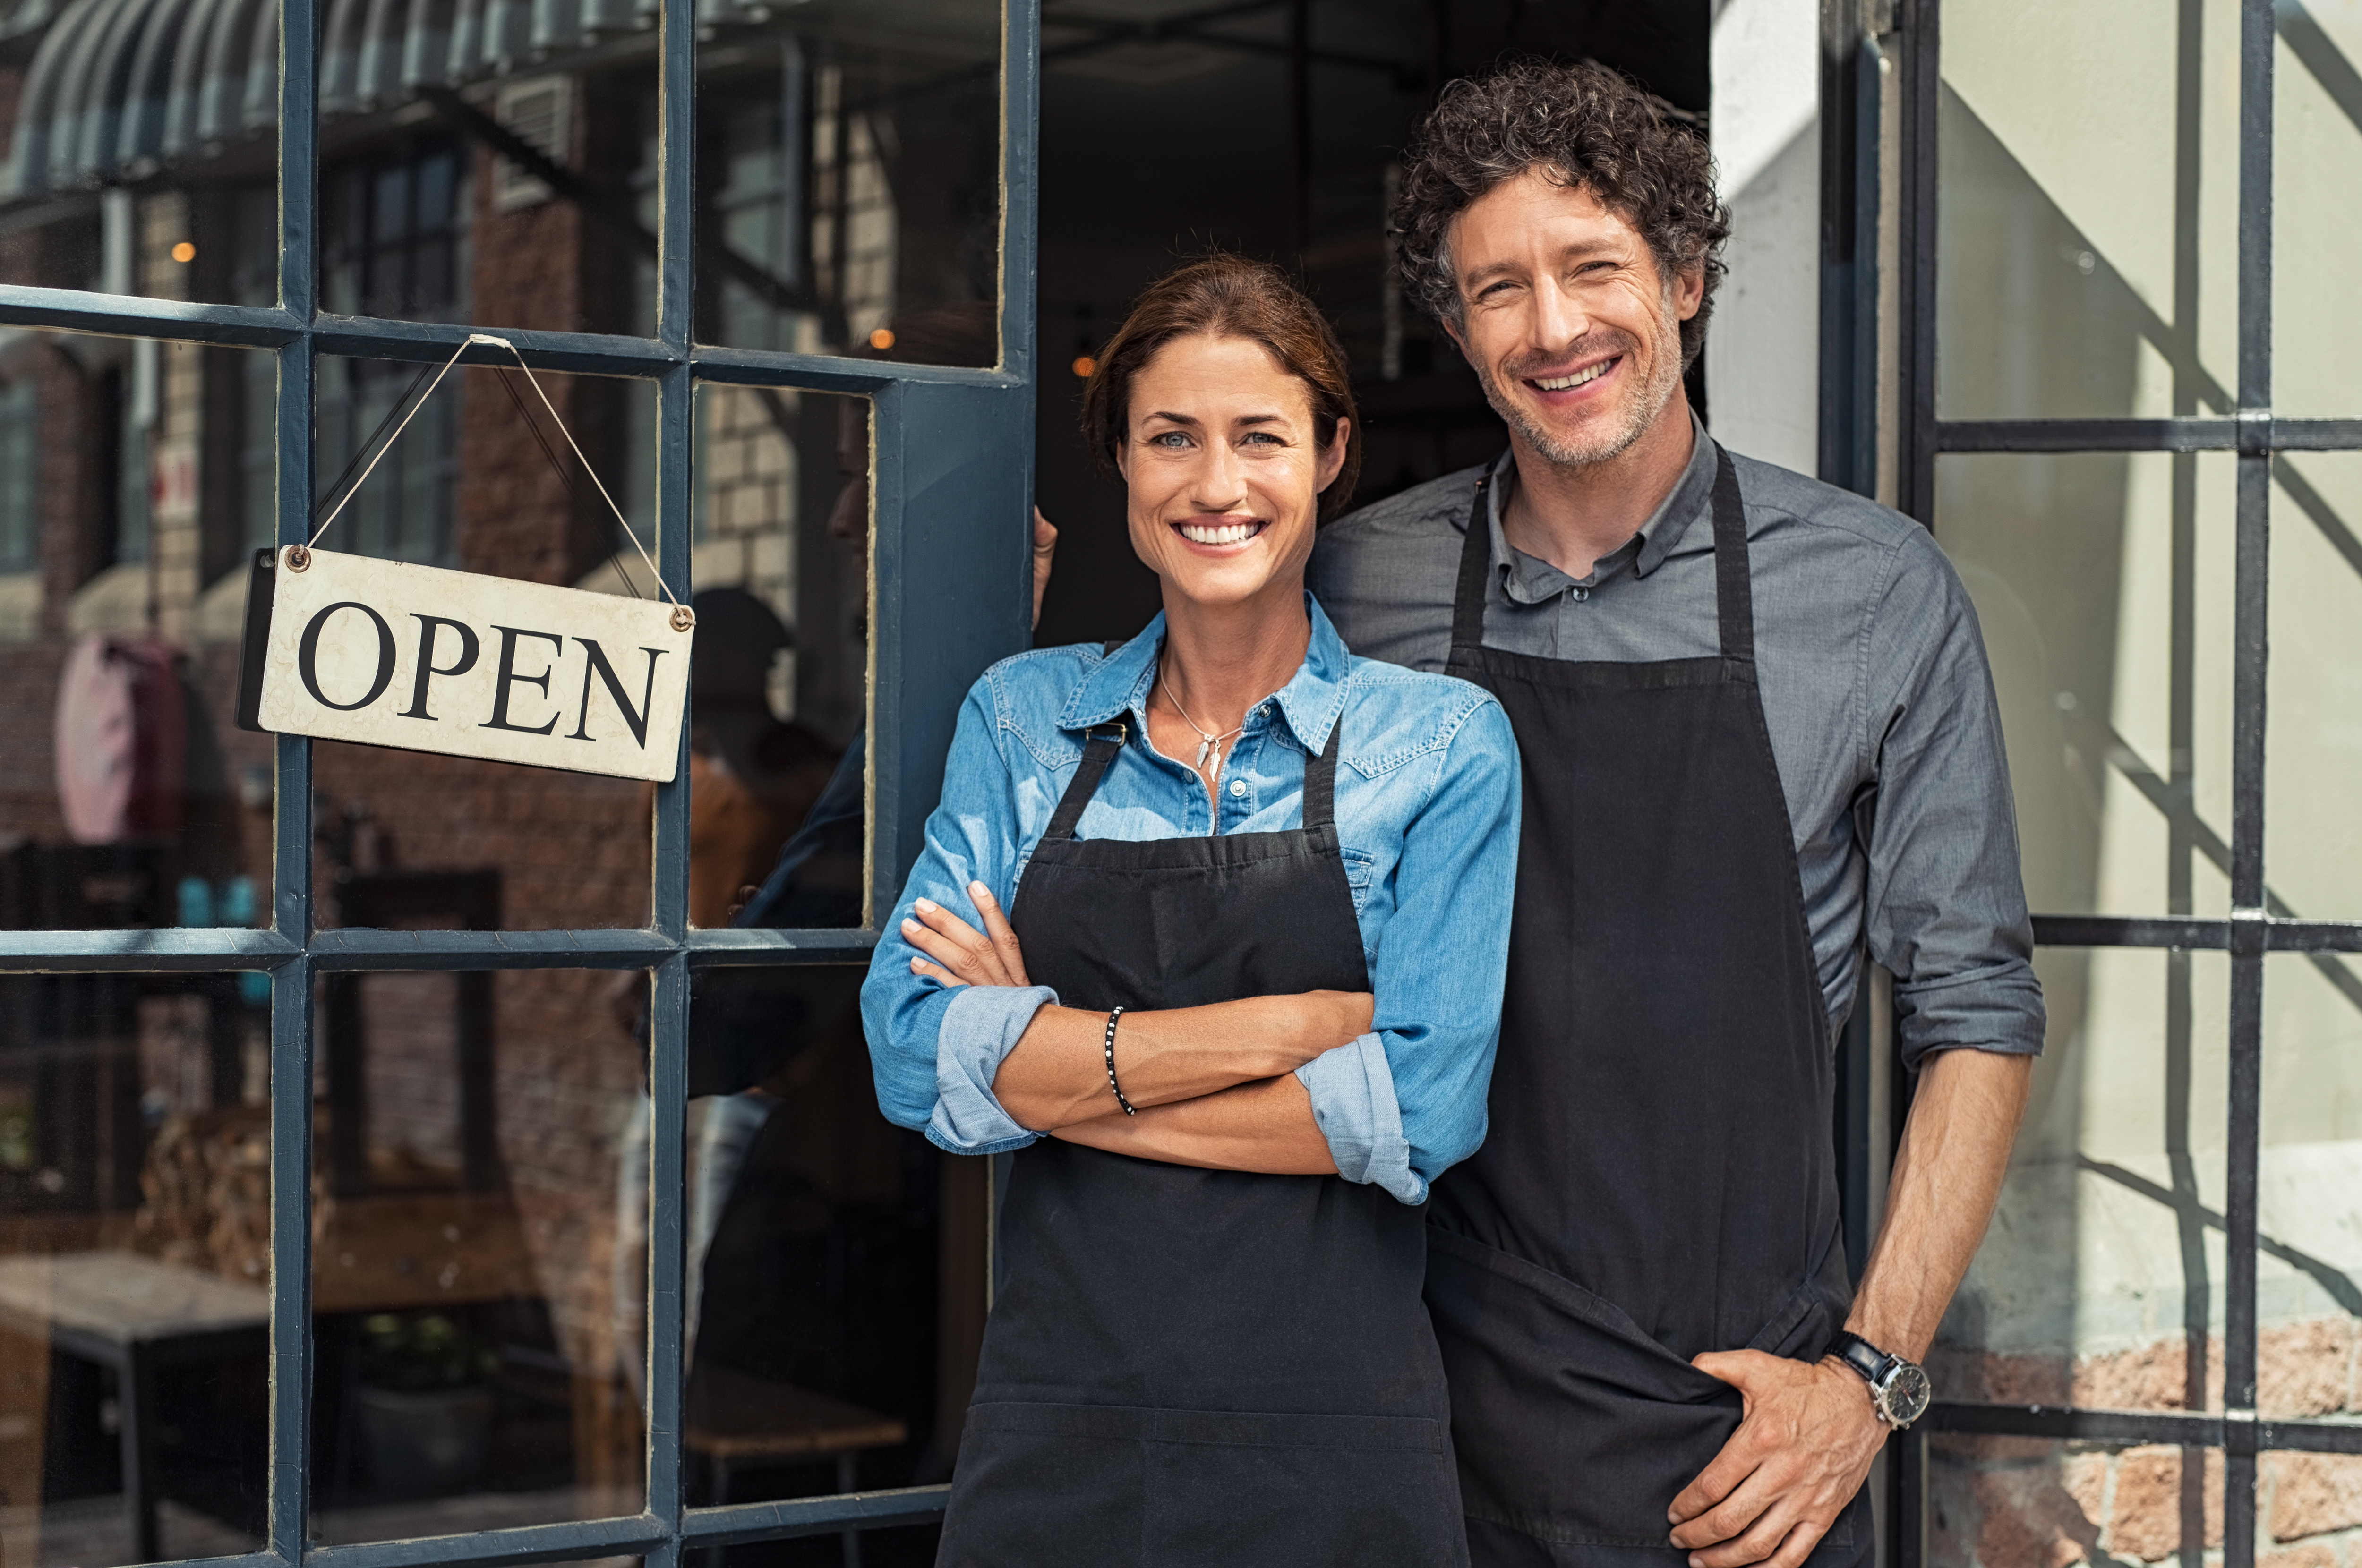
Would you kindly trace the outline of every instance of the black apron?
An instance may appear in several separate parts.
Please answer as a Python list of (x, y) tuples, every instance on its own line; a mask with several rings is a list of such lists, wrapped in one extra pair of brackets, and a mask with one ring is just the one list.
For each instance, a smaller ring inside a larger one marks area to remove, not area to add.
[[(1109, 1568), (1172, 1564), (1453, 1564), (1466, 1562), (1440, 1360), (1420, 1297), (1426, 1249), (1422, 1215), (1375, 1187), (1329, 1177), (1199, 1170), (1102, 1152), (1051, 1138), (1016, 1154), (996, 1233), (1008, 1267), (987, 1328), (937, 1560), (945, 1568)], [(1168, 1009), (1315, 989), (1367, 990), (1371, 983), (1332, 814), (1338, 735), (1306, 767), (1301, 830), (1148, 841), (1076, 840), (1076, 825), (1124, 740), (1120, 723), (1097, 730), (1021, 882), (1011, 918), (1031, 976), (1078, 1009)]]
[[(1492, 537), (1481, 480), (1462, 554), (1449, 672), (1492, 690), (1513, 722), (1523, 762), (1523, 829), (1504, 1016), (1485, 1143), (1434, 1187), (1428, 1297), (1452, 1389), (1455, 1445), (1475, 1562), (1668, 1568), (1687, 1559), (1669, 1543), (1668, 1507), (1737, 1430), (1738, 1394), (1688, 1364), (1699, 1353), (1749, 1348), (1814, 1361), (1841, 1327), (1850, 1301), (1832, 1148), (1833, 1045), (1805, 920), (1791, 826), (1758, 692), (1745, 521), (1734, 465), (1720, 449), (1712, 502), (1720, 657), (1632, 663), (1566, 661), (1505, 652), (1481, 645)], [(1856, 1497), (1809, 1561), (1817, 1565), (1868, 1562), (1872, 1544), (1867, 1494)]]

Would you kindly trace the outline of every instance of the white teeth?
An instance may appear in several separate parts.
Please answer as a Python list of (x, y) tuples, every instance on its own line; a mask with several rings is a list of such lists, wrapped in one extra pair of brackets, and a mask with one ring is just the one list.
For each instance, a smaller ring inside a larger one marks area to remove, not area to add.
[(1534, 384), (1547, 392), (1568, 390), (1587, 383), (1606, 372), (1616, 361), (1611, 359), (1569, 377), (1551, 379), (1538, 379)]
[(1210, 526), (1187, 524), (1178, 525), (1179, 530), (1186, 539), (1204, 545), (1225, 545), (1243, 542), (1254, 536), (1264, 525), (1255, 522)]

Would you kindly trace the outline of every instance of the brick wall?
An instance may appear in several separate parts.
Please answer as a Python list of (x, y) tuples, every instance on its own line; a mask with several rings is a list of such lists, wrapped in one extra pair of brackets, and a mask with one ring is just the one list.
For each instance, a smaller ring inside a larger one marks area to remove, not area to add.
[[(2026, 1439), (1938, 1439), (1931, 1446), (1930, 1497), (1935, 1562), (1970, 1568), (2066, 1568), (2066, 1564), (2181, 1561), (2185, 1539), (2202, 1534), (2205, 1552), (2218, 1555), (2223, 1535), (2223, 1463), (2218, 1451), (2186, 1475), (2184, 1451), (2174, 1447), (2074, 1448)], [(2118, 1409), (2222, 1408), (2222, 1344), (2217, 1338), (2194, 1357), (2188, 1342), (2178, 1338), (2080, 1360), (2015, 1356), (1956, 1357), (1934, 1367), (1948, 1397), (2002, 1402), (2067, 1403)], [(2266, 1568), (2362, 1568), (2362, 1457), (2271, 1452), (2258, 1463), (2257, 1561)], [(2259, 1336), (2258, 1411), (2265, 1417), (2362, 1416), (2362, 1320), (2339, 1315), (2268, 1326)], [(2187, 1398), (2192, 1361), (2202, 1361), (2206, 1387), (2201, 1402)]]

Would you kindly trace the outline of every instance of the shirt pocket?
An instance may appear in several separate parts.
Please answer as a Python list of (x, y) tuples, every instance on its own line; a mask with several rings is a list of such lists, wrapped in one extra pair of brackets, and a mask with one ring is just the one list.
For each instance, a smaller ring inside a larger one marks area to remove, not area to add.
[(1340, 851), (1351, 891), (1354, 910), (1357, 917), (1363, 913), (1375, 874), (1375, 857), (1369, 853), (1347, 847)]

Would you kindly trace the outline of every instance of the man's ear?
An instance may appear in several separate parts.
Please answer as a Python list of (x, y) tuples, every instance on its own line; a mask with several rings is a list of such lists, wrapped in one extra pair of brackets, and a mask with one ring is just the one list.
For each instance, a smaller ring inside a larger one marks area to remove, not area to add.
[(1678, 319), (1685, 321), (1694, 317), (1702, 306), (1705, 290), (1704, 267), (1683, 270), (1676, 273), (1674, 293)]
[(1437, 320), (1465, 360), (1473, 365), (1473, 360), (1468, 350), (1460, 323), (1450, 316), (1439, 316)]
[(1316, 494), (1323, 492), (1336, 480), (1344, 464), (1349, 448), (1352, 423), (1350, 419), (1340, 417), (1331, 441), (1319, 457)]

